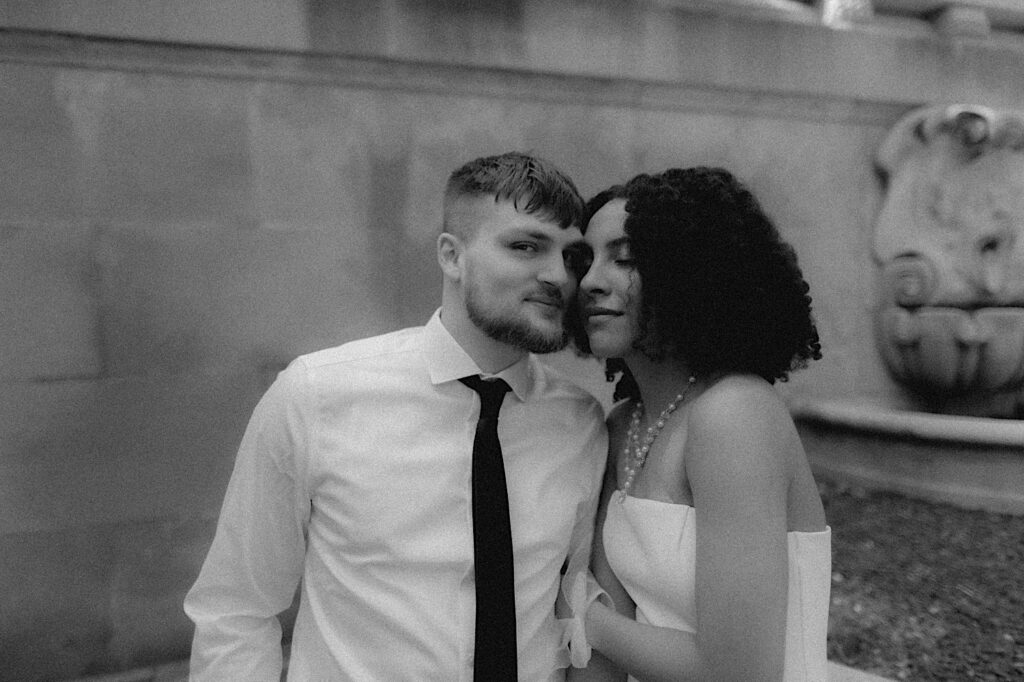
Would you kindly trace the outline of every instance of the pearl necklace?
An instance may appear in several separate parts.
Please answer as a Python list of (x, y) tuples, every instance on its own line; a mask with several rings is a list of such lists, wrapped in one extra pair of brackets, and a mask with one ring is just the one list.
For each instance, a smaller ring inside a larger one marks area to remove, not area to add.
[(639, 399), (632, 415), (630, 425), (626, 434), (626, 441), (622, 455), (624, 462), (625, 480), (620, 491), (619, 503), (624, 502), (637, 474), (644, 467), (648, 455), (655, 440), (665, 426), (667, 419), (680, 405), (695, 381), (695, 376), (690, 376), (686, 387), (669, 404), (660, 414), (657, 420), (648, 428), (642, 444), (640, 440), (640, 425), (643, 414), (643, 403)]

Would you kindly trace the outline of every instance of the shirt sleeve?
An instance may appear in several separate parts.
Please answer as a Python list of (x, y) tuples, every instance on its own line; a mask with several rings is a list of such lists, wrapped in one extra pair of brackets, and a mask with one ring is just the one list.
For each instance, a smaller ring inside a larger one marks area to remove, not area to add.
[(195, 624), (190, 669), (191, 680), (244, 680), (278, 682), (282, 668), (281, 627), (277, 616), (291, 604), (303, 570), (310, 499), (303, 483), (308, 440), (310, 391), (306, 385), (304, 367), (297, 361), (280, 374), (256, 407), (240, 445), (219, 518), (215, 537), (197, 580), (185, 599), (185, 611)]
[(590, 494), (584, 497), (579, 504), (570, 544), (566, 570), (567, 574), (585, 570), (589, 565), (597, 507), (599, 502), (604, 471), (608, 456), (608, 439), (601, 406), (594, 400), (589, 406), (590, 410), (582, 422), (587, 433), (583, 446), (583, 458), (586, 463), (589, 478)]
[(570, 648), (580, 614), (574, 614), (572, 604), (576, 601), (570, 593), (579, 576), (585, 576), (589, 566), (596, 517), (607, 458), (608, 440), (603, 411), (595, 400), (590, 410), (580, 422), (585, 434), (582, 444), (582, 459), (588, 475), (589, 491), (579, 502), (563, 574), (563, 578), (555, 608), (557, 621), (562, 634), (562, 641), (556, 655), (556, 667), (561, 669), (568, 668), (572, 663)]

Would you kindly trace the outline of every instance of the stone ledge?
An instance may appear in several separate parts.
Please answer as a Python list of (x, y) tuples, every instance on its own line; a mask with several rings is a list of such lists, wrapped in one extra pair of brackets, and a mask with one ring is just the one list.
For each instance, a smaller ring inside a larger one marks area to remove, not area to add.
[(939, 16), (950, 9), (967, 8), (984, 13), (990, 26), (995, 29), (1024, 31), (1024, 8), (1018, 0), (971, 0), (967, 1), (945, 0), (872, 0), (877, 13), (906, 16), (925, 19)]
[(247, 50), (226, 47), (173, 45), (111, 38), (75, 36), (0, 28), (0, 62), (85, 70), (189, 76), (203, 79), (255, 81), (335, 86), (370, 90), (477, 96), (577, 105), (633, 107), (657, 110), (675, 110), (776, 117), (798, 120), (887, 126), (906, 114), (908, 104), (825, 92), (818, 93), (775, 90), (622, 75), (547, 71), (476, 64), (444, 64), (404, 59), (317, 53)]
[(1002, 514), (1024, 515), (1024, 421), (948, 416), (900, 411), (837, 401), (826, 401), (814, 404), (792, 402), (790, 406), (812, 470), (817, 477), (872, 489), (893, 491), (910, 497)]
[(792, 400), (789, 405), (794, 417), (808, 422), (829, 424), (833, 427), (917, 440), (944, 443), (966, 443), (971, 445), (1016, 448), (1024, 448), (1024, 421), (1015, 420), (945, 415), (884, 408), (860, 403), (835, 400), (829, 401)]

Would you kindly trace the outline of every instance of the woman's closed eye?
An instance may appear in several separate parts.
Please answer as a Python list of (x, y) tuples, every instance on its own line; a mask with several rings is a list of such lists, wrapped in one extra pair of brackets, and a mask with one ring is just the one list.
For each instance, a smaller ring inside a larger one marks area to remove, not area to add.
[(623, 243), (616, 246), (612, 254), (612, 259), (615, 264), (620, 267), (629, 268), (635, 267), (635, 262), (628, 244)]

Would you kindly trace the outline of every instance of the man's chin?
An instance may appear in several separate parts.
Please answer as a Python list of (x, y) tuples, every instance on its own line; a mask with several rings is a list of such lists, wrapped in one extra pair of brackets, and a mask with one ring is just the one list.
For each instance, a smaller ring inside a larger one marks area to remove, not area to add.
[(550, 306), (550, 315), (536, 310), (513, 317), (492, 316), (475, 314), (476, 310), (470, 308), (470, 318), (478, 328), (494, 340), (529, 352), (541, 354), (554, 352), (564, 349), (568, 344), (570, 336), (563, 323), (564, 315), (563, 310)]
[(559, 314), (556, 319), (548, 319), (537, 321), (530, 326), (530, 330), (523, 335), (533, 341), (527, 349), (534, 353), (548, 353), (560, 351), (566, 347), (570, 339), (570, 335), (564, 324), (564, 316)]
[(561, 336), (550, 338), (536, 344), (532, 347), (527, 348), (530, 352), (538, 354), (544, 354), (557, 352), (563, 350), (568, 346), (569, 340), (569, 335), (564, 332)]
[(537, 325), (510, 327), (491, 337), (497, 340), (532, 353), (543, 354), (560, 351), (568, 345), (569, 335), (565, 330), (558, 328), (539, 329)]

